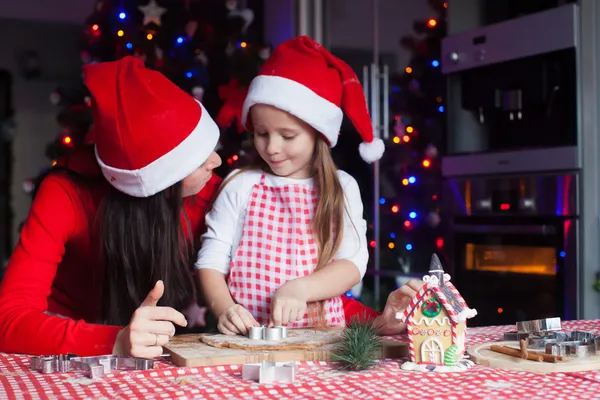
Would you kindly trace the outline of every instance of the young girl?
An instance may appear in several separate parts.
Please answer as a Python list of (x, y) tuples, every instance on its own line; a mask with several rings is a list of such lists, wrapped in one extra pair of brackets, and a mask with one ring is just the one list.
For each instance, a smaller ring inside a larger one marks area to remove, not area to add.
[(361, 157), (369, 162), (379, 159), (384, 149), (382, 141), (374, 138), (362, 87), (351, 68), (308, 37), (298, 37), (282, 44), (273, 53), (251, 84), (242, 112), (244, 125), (254, 133), (254, 142), (259, 158), (255, 165), (232, 173), (225, 181), (211, 211), (206, 216), (207, 229), (196, 265), (199, 270), (199, 280), (209, 307), (218, 319), (218, 329), (225, 334), (246, 334), (250, 326), (264, 324), (303, 327), (324, 325), (337, 326), (345, 324), (341, 295), (361, 280), (365, 272), (368, 259), (366, 227), (358, 184), (350, 175), (336, 169), (328, 149), (336, 145), (344, 110), (365, 141), (360, 146)]

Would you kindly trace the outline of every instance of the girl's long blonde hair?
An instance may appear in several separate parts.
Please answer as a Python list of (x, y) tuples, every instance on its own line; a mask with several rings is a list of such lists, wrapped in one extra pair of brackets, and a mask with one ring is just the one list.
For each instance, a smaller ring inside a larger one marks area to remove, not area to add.
[[(312, 159), (311, 173), (317, 192), (318, 199), (312, 222), (312, 228), (318, 248), (318, 256), (315, 272), (330, 263), (340, 247), (343, 235), (345, 203), (344, 192), (338, 176), (338, 170), (331, 155), (329, 146), (321, 134), (317, 133), (314, 152)], [(273, 173), (266, 163), (254, 149), (254, 158), (250, 165), (243, 167), (236, 173), (223, 182), (218, 193), (233, 179), (242, 172), (252, 170), (260, 170)], [(324, 301), (309, 305), (309, 316), (313, 326), (320, 327), (325, 325)]]

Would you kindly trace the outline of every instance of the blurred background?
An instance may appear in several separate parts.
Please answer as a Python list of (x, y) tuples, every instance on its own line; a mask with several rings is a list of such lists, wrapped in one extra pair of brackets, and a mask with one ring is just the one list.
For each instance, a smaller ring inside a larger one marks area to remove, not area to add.
[(245, 163), (252, 139), (238, 123), (248, 85), (275, 45), (299, 34), (309, 35), (352, 66), (365, 87), (375, 130), (386, 143), (385, 157), (375, 165), (364, 164), (358, 153), (359, 136), (346, 120), (334, 156), (339, 167), (357, 178), (362, 191), (371, 257), (368, 272), (362, 283), (346, 294), (380, 309), (390, 291), (409, 280), (426, 274), (432, 254), (436, 252), (469, 305), (480, 311), (474, 325), (508, 324), (518, 320), (556, 316), (566, 319), (599, 317), (598, 197), (600, 181), (594, 159), (598, 152), (597, 122), (581, 124), (582, 116), (596, 109), (597, 88), (585, 84), (592, 78), (590, 64), (580, 54), (595, 54), (595, 37), (578, 33), (592, 31), (595, 22), (585, 22), (582, 10), (592, 6), (590, 1), (530, 0), (203, 0), (22, 0), (0, 3), (0, 257), (6, 265), (41, 177), (64, 157), (81, 146), (90, 146), (89, 96), (82, 82), (81, 65), (136, 55), (203, 103), (222, 129), (218, 150), (225, 163), (216, 173), (222, 176)]

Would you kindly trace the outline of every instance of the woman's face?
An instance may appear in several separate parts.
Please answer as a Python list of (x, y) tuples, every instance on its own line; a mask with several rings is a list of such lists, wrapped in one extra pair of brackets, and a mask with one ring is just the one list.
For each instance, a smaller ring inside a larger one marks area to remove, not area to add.
[(212, 170), (220, 166), (221, 164), (221, 158), (216, 152), (212, 152), (204, 163), (182, 181), (182, 196), (186, 197), (195, 195), (201, 191), (212, 176)]

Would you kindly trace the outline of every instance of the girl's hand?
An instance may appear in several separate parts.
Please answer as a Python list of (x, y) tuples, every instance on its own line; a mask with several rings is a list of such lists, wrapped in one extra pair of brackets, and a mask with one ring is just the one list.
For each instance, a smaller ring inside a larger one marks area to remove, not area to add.
[(270, 326), (284, 326), (302, 319), (305, 315), (307, 310), (307, 305), (305, 292), (297, 279), (287, 282), (278, 289), (275, 295), (272, 299), (271, 308)]
[(239, 304), (234, 304), (228, 308), (219, 316), (217, 328), (222, 333), (226, 335), (235, 335), (239, 334), (243, 335), (247, 335), (250, 327), (259, 325), (250, 312)]
[(151, 358), (162, 356), (162, 346), (168, 343), (170, 339), (175, 333), (175, 328), (174, 324), (185, 327), (187, 322), (183, 314), (170, 307), (158, 307), (157, 304), (164, 292), (164, 285), (162, 281), (158, 281), (155, 286), (149, 293), (138, 309), (135, 311), (129, 324), (119, 332), (113, 350), (113, 354), (126, 355), (130, 355), (134, 357)]

